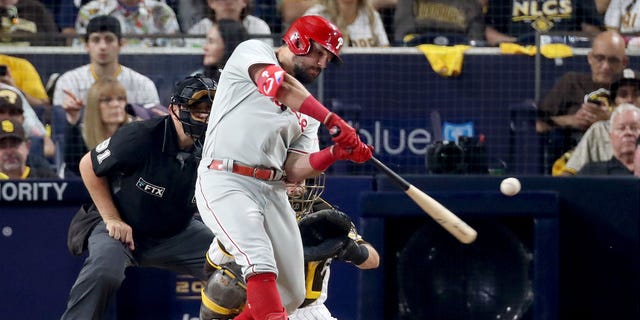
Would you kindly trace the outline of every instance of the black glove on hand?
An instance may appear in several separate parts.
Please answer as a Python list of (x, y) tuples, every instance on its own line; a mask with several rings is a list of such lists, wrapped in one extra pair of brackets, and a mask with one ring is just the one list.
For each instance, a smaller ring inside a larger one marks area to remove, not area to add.
[(337, 254), (336, 258), (344, 261), (349, 262), (355, 265), (359, 265), (363, 263), (367, 260), (369, 256), (369, 252), (367, 248), (363, 245), (358, 244), (353, 240), (349, 240), (345, 245), (341, 251)]

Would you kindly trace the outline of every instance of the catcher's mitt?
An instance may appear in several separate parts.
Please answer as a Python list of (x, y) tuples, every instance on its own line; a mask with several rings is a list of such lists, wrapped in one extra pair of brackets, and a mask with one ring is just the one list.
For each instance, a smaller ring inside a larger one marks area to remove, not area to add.
[(301, 219), (298, 224), (301, 233), (304, 250), (305, 261), (318, 261), (333, 257), (350, 241), (348, 236), (352, 226), (351, 219), (343, 212), (333, 209), (326, 209), (308, 214)]

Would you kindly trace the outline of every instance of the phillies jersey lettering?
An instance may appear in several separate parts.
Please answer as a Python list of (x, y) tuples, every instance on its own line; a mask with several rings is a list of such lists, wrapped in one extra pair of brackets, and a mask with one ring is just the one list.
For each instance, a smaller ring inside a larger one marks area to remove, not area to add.
[(294, 112), (294, 113), (298, 119), (298, 123), (300, 127), (301, 132), (303, 133), (305, 132), (305, 128), (309, 125), (308, 124), (307, 116), (302, 114), (302, 113), (295, 111)]

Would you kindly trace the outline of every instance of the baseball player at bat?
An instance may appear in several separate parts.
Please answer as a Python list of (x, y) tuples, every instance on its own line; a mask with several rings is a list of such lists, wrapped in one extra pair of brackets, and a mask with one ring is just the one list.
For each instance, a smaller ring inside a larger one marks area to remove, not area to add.
[[(350, 263), (361, 269), (371, 269), (379, 267), (379, 256), (375, 248), (361, 238), (349, 217), (321, 198), (324, 188), (324, 174), (312, 179), (308, 179), (306, 184), (287, 184), (287, 193), (292, 207), (295, 211), (303, 241), (305, 261), (305, 272), (306, 292), (305, 299), (301, 306), (289, 315), (289, 320), (336, 320), (326, 306), (331, 263), (337, 259)], [(218, 243), (214, 242), (207, 253), (207, 264), (206, 268), (211, 275), (202, 294), (200, 320), (214, 320), (231, 319), (245, 307), (246, 287), (240, 276), (239, 266), (234, 262), (234, 257)]]
[[(253, 39), (241, 43), (230, 56), (221, 75), (218, 90), (209, 120), (196, 186), (196, 201), (203, 220), (241, 268), (242, 276), (246, 281), (247, 306), (236, 319), (277, 320), (284, 319), (303, 302), (305, 294), (303, 248), (295, 217), (287, 199), (284, 177), (290, 181), (303, 181), (324, 171), (337, 160), (349, 160), (361, 163), (372, 158), (372, 150), (360, 140), (354, 129), (338, 116), (328, 110), (310, 94), (303, 84), (309, 84), (333, 61), (340, 61), (339, 52), (344, 42), (341, 32), (330, 21), (318, 16), (304, 16), (293, 22), (283, 37), (285, 43), (275, 50), (262, 41)], [(317, 131), (320, 123), (338, 132), (332, 139), (335, 144), (317, 152)]]

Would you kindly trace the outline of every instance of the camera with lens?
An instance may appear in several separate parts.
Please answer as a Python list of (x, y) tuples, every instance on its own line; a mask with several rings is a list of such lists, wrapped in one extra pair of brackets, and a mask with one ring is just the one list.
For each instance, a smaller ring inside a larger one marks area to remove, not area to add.
[(457, 142), (447, 141), (436, 141), (427, 147), (426, 156), (426, 165), (427, 171), (431, 174), (488, 174), (488, 165), (486, 149), (484, 142), (484, 134), (477, 138), (475, 137), (459, 136)]

